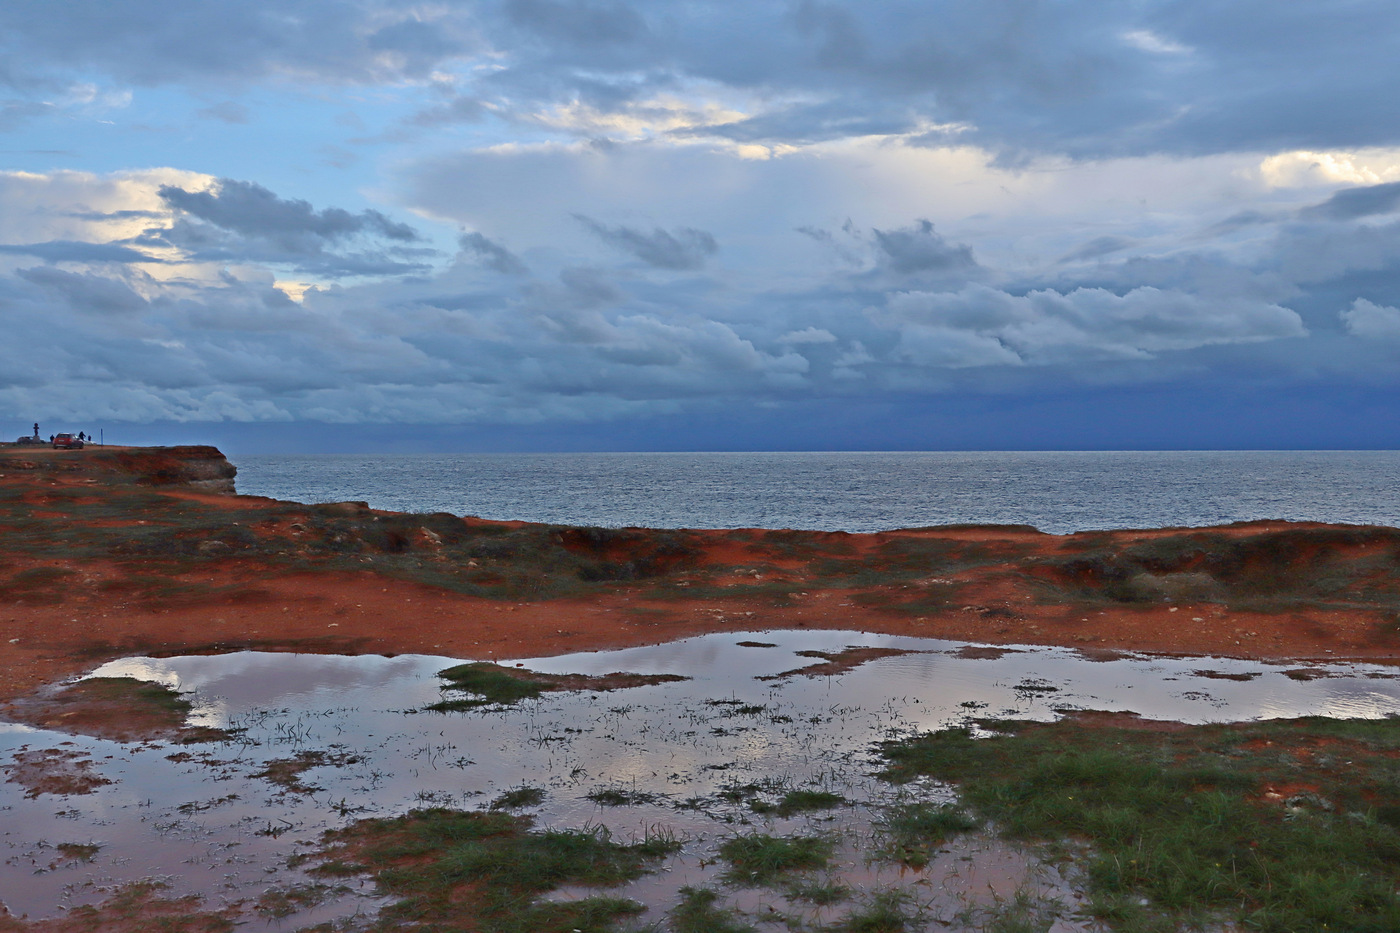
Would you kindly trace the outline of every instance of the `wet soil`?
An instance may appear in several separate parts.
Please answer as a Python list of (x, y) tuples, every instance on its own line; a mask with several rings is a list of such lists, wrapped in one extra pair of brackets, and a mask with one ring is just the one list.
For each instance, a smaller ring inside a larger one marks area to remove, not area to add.
[(68, 749), (56, 748), (33, 750), (26, 747), (13, 754), (12, 763), (0, 766), (0, 773), (5, 773), (7, 781), (25, 788), (27, 797), (33, 798), (43, 794), (61, 795), (88, 794), (112, 782), (93, 771), (93, 762), (85, 753)]
[(160, 740), (184, 744), (213, 741), (229, 738), (225, 730), (191, 726), (185, 721), (192, 705), (171, 688), (128, 678), (91, 678), (68, 684), (61, 684), (0, 705), (0, 713), (8, 720), (50, 730), (126, 742)]

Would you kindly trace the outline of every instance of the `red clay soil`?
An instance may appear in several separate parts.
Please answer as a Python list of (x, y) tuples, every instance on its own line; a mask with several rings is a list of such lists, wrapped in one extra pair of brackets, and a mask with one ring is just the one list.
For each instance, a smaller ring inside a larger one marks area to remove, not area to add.
[(803, 628), (846, 629), (994, 644), (1030, 644), (1271, 659), (1360, 659), (1395, 664), (1400, 656), (1400, 530), (1266, 521), (1208, 529), (1165, 529), (1049, 535), (1021, 526), (949, 527), (872, 534), (578, 529), (375, 512), (353, 503), (317, 507), (225, 493), (233, 471), (214, 448), (90, 448), (85, 451), (0, 449), (0, 700), (21, 696), (115, 656), (252, 649), (354, 654), (431, 653), (466, 659), (506, 659), (656, 643), (709, 632)]

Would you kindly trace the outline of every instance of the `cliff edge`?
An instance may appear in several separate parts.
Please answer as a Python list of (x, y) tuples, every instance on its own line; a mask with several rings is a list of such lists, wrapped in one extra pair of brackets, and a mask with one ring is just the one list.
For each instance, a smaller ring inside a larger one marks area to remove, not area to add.
[(32, 471), (37, 478), (49, 473), (52, 479), (71, 483), (84, 480), (109, 485), (125, 483), (146, 486), (183, 488), (213, 494), (234, 494), (237, 470), (215, 446), (185, 445), (166, 447), (88, 447), (81, 450), (55, 450), (42, 446), (34, 447), (12, 446), (0, 448), (0, 470)]

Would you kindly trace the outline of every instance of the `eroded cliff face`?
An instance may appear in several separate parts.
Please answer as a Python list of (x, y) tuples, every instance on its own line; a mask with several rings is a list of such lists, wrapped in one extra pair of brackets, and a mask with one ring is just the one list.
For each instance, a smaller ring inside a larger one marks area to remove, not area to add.
[(125, 483), (148, 486), (183, 488), (215, 494), (234, 494), (236, 467), (227, 460), (223, 453), (213, 446), (188, 445), (184, 446), (131, 448), (119, 447), (91, 447), (74, 451), (16, 447), (0, 448), (0, 470), (32, 471), (36, 474), (54, 474), (70, 482), (76, 479), (89, 479), (106, 484)]

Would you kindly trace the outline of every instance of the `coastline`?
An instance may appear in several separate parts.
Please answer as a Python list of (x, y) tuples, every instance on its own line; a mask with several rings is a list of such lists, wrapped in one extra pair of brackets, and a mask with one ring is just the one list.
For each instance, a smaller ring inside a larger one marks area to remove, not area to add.
[(118, 656), (250, 649), (345, 654), (427, 653), (470, 659), (520, 658), (669, 641), (708, 632), (803, 628), (855, 630), (993, 644), (1062, 645), (1093, 653), (1121, 651), (1214, 655), (1284, 661), (1318, 659), (1400, 664), (1400, 529), (1293, 522), (1252, 522), (1219, 527), (1045, 534), (1027, 526), (950, 526), (861, 534), (804, 531), (595, 529), (377, 511), (354, 502), (311, 505), (235, 494), (233, 466), (214, 448), (107, 448), (72, 451), (0, 449), (0, 619), (0, 700), (9, 700)]

